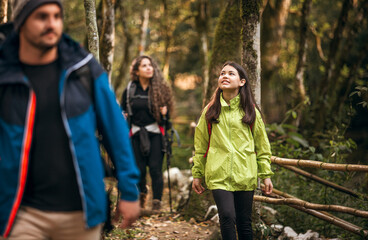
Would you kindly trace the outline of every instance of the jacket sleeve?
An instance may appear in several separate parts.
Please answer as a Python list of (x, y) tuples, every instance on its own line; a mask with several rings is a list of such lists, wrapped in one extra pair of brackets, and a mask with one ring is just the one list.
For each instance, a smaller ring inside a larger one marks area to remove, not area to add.
[(263, 120), (259, 111), (256, 108), (256, 120), (255, 120), (253, 133), (254, 137), (255, 150), (257, 158), (258, 173), (258, 177), (262, 179), (268, 178), (272, 176), (274, 174), (271, 169), (270, 161), (271, 155), (271, 149), (270, 145)]
[(193, 162), (194, 164), (192, 168), (192, 174), (193, 178), (200, 178), (204, 177), (205, 173), (205, 169), (206, 159), (204, 156), (207, 150), (208, 146), (209, 136), (206, 119), (205, 118), (206, 108), (202, 113), (195, 130), (194, 142), (195, 154), (193, 158)]
[(105, 71), (95, 80), (94, 90), (96, 118), (97, 118), (98, 129), (103, 138), (103, 143), (110, 157), (114, 164), (116, 171), (116, 176), (118, 180), (118, 188), (121, 192), (121, 199), (128, 201), (135, 201), (138, 199), (139, 191), (137, 186), (139, 179), (139, 171), (136, 164), (129, 136), (129, 132), (127, 124), (121, 112), (121, 110), (114, 94), (108, 83), (108, 77)]

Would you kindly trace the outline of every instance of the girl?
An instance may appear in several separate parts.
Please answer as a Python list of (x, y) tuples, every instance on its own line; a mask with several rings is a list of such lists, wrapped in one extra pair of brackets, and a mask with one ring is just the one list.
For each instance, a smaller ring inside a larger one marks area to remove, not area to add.
[(226, 62), (223, 66), (218, 81), (218, 86), (210, 102), (203, 111), (196, 128), (194, 141), (195, 148), (194, 165), (192, 169), (193, 180), (192, 189), (199, 194), (203, 193), (205, 189), (200, 182), (204, 176), (207, 188), (211, 190), (218, 209), (222, 238), (226, 240), (235, 239), (237, 231), (239, 239), (252, 239), (251, 216), (254, 190), (257, 186), (257, 177), (263, 179), (266, 194), (271, 194), (273, 187), (270, 177), (273, 173), (270, 168), (270, 159), (271, 155), (270, 146), (260, 112), (254, 100), (246, 72), (239, 64), (232, 62)]
[(147, 193), (146, 180), (146, 168), (149, 167), (149, 171), (152, 182), (153, 199), (152, 204), (152, 210), (160, 210), (163, 187), (162, 167), (164, 154), (163, 155), (162, 133), (164, 135), (163, 126), (169, 127), (168, 124), (169, 115), (172, 111), (173, 106), (171, 90), (165, 83), (162, 75), (157, 66), (149, 56), (140, 56), (134, 60), (131, 66), (130, 73), (132, 81), (128, 85), (123, 94), (121, 104), (124, 112), (126, 112), (131, 129), (133, 149), (135, 154), (137, 164), (141, 172), (141, 176), (139, 185), (140, 189), (140, 198), (141, 208), (145, 207)]

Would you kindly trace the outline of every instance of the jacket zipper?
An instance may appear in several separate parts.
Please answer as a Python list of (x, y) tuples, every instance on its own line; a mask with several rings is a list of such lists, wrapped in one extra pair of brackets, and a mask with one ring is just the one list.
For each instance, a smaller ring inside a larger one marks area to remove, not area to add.
[(34, 92), (32, 88), (30, 88), (30, 94), (28, 102), (27, 115), (25, 126), (25, 133), (23, 137), (22, 145), (22, 149), (20, 162), (19, 173), (19, 181), (17, 190), (14, 201), (7, 224), (4, 231), (4, 237), (8, 236), (13, 225), (14, 221), (22, 200), (25, 188), (28, 171), (29, 158), (32, 140), (34, 125), (36, 106), (36, 97)]
[(73, 163), (77, 176), (77, 180), (79, 191), (81, 198), (84, 218), (86, 226), (88, 227), (87, 220), (87, 215), (86, 211), (87, 209), (84, 190), (79, 167), (77, 162), (76, 153), (73, 142), (71, 138), (71, 130), (70, 130), (65, 110), (65, 86), (68, 79), (72, 72), (73, 72), (87, 64), (93, 57), (93, 56), (94, 55), (90, 54), (83, 59), (77, 63), (67, 69), (66, 72), (64, 79), (62, 90), (60, 98), (61, 112), (62, 119), (69, 141), (69, 145), (73, 161)]
[(233, 180), (232, 174), (233, 170), (233, 157), (234, 151), (232, 143), (232, 138), (231, 129), (232, 123), (231, 125), (232, 117), (232, 109), (230, 104), (229, 106), (229, 115), (228, 119), (229, 125), (229, 139), (231, 148), (230, 163), (230, 186), (229, 186), (231, 189), (231, 183)]

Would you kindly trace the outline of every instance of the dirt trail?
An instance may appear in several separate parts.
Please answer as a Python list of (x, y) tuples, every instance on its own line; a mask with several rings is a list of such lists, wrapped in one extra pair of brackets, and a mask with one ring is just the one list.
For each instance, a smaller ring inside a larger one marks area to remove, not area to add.
[[(186, 222), (183, 218), (180, 213), (176, 213), (174, 208), (172, 213), (170, 213), (169, 198), (168, 190), (166, 187), (164, 191), (161, 210), (154, 212), (150, 210), (152, 205), (150, 191), (148, 195), (148, 201), (145, 209), (142, 209), (141, 216), (130, 230), (122, 230), (118, 228), (118, 224), (115, 224), (115, 228), (109, 235), (105, 237), (105, 240), (130, 239), (155, 240), (157, 239), (186, 240), (207, 240), (218, 239), (219, 226), (211, 221), (197, 223), (193, 218)], [(173, 192), (172, 196), (175, 196), (175, 192)]]

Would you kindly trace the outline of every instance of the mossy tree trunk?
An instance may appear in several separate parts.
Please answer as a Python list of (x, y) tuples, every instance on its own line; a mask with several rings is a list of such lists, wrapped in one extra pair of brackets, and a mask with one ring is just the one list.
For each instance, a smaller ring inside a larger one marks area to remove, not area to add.
[(242, 31), (241, 29), (242, 47), (242, 64), (248, 74), (249, 80), (250, 80), (255, 99), (256, 99), (257, 105), (261, 106), (261, 79), (260, 72), (261, 74), (260, 49), (260, 8), (263, 0), (251, 0), (253, 1), (242, 0), (241, 3)]
[(209, 77), (208, 90), (205, 96), (205, 103), (209, 103), (208, 102), (217, 87), (217, 80), (222, 66), (225, 62), (229, 60), (234, 61), (240, 63), (241, 57), (241, 45), (240, 40), (241, 24), (241, 20), (239, 12), (239, 5), (238, 1), (234, 0), (229, 0), (220, 15), (219, 21), (216, 26), (214, 39), (212, 49), (212, 54), (210, 59), (209, 68), (210, 72)]
[(96, 14), (96, 10), (95, 1), (93, 0), (84, 0), (84, 4), (86, 17), (87, 35), (88, 43), (88, 49), (94, 56), (98, 61), (99, 59), (99, 39), (97, 23)]
[[(257, 105), (261, 107), (261, 64), (260, 55), (261, 57), (260, 48), (260, 12), (262, 5), (262, 0), (240, 0), (241, 10), (242, 28), (241, 32), (242, 46), (242, 65), (245, 69), (248, 75), (249, 80), (251, 85)], [(262, 220), (260, 218), (260, 214), (261, 204), (258, 202), (253, 202), (253, 210), (252, 219), (256, 230), (255, 235), (258, 236), (262, 235), (261, 231), (257, 231), (262, 228), (263, 224)], [(255, 190), (255, 195), (261, 195), (260, 190)], [(260, 185), (260, 182), (257, 183)]]
[(8, 0), (1, 0), (0, 3), (0, 24), (6, 23), (8, 21), (8, 17), (7, 12), (8, 14)]
[(114, 51), (115, 41), (114, 43), (115, 35), (115, 0), (103, 0), (102, 15), (103, 15), (101, 35), (100, 44), (100, 60), (102, 65), (108, 73), (109, 79), (110, 84), (111, 82), (111, 78), (112, 68), (114, 55)]

